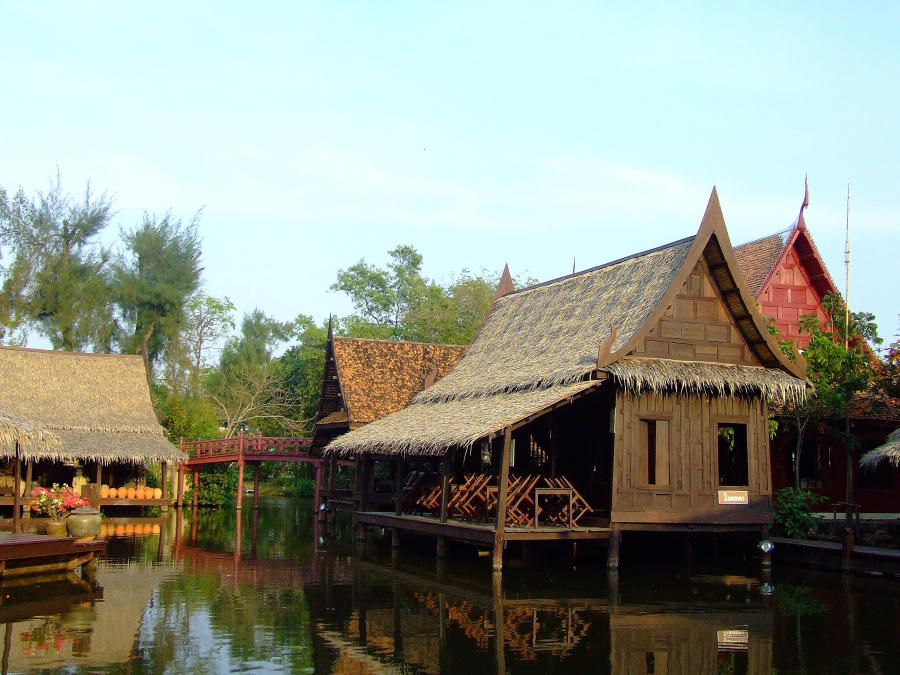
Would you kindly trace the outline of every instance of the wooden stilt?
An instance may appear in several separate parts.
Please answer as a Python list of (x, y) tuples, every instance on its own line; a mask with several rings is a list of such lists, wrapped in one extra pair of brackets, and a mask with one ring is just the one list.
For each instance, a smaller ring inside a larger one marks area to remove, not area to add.
[(21, 488), (20, 453), (20, 448), (17, 440), (16, 443), (16, 453), (14, 463), (14, 503), (13, 526), (13, 533), (20, 533), (20, 524), (21, 498), (20, 494)]
[[(369, 491), (372, 462), (368, 455), (363, 455), (361, 460), (358, 464), (361, 474), (360, 481), (361, 485), (359, 511), (364, 512), (368, 512), (369, 500)], [(366, 526), (362, 523), (357, 523), (357, 539), (365, 539), (366, 533)]]
[[(254, 490), (253, 509), (256, 510), (259, 508), (259, 499), (260, 477), (261, 464), (257, 463), (254, 468)], [(318, 482), (317, 480), (316, 491), (316, 495), (318, 498)]]
[(447, 544), (446, 537), (439, 535), (437, 538), (436, 555), (439, 560), (447, 559)]
[[(763, 568), (771, 568), (771, 552), (762, 551), (761, 562)], [(761, 540), (767, 540), (769, 536), (769, 525), (763, 525), (761, 529)]]
[(242, 459), (238, 461), (238, 482), (236, 502), (236, 510), (241, 511), (242, 507), (244, 488), (244, 463)]
[[(26, 501), (30, 500), (32, 489), (32, 483), (33, 461), (27, 461), (26, 464), (25, 487), (24, 492)], [(31, 510), (26, 503), (23, 507), (23, 513), (22, 517), (25, 519), (31, 519)]]
[(198, 468), (193, 471), (193, 486), (192, 505), (195, 509), (198, 505), (199, 493), (199, 477), (200, 473)]
[(504, 432), (504, 437), (500, 468), (500, 475), (498, 487), (497, 520), (493, 553), (492, 568), (496, 571), (502, 570), (502, 558), (505, 541), (505, 527), (508, 487), (510, 451), (511, 445), (511, 428), (507, 427)]
[[(162, 499), (167, 500), (168, 498), (168, 463), (164, 461), (161, 464), (161, 483)], [(168, 510), (167, 504), (160, 507), (162, 513), (166, 513)]]
[(100, 461), (97, 462), (95, 477), (95, 482), (99, 488), (102, 483), (102, 465)]
[(609, 543), (607, 564), (607, 568), (613, 570), (618, 570), (619, 566), (619, 556), (621, 533), (617, 525), (612, 525)]

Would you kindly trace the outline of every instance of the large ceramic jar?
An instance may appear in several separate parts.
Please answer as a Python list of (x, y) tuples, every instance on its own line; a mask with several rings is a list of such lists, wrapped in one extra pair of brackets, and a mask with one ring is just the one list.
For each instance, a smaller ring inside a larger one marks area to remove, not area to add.
[(67, 519), (67, 526), (69, 534), (78, 541), (91, 541), (97, 537), (100, 531), (102, 520), (99, 510), (91, 507), (80, 507), (71, 511)]

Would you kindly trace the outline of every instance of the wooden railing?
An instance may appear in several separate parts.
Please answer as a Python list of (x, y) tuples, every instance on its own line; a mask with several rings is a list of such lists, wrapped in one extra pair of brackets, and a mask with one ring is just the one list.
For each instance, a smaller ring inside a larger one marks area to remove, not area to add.
[(224, 461), (230, 461), (235, 458), (249, 455), (270, 457), (274, 460), (281, 458), (293, 458), (306, 455), (311, 447), (312, 438), (246, 436), (239, 434), (238, 436), (222, 439), (189, 441), (181, 440), (180, 447), (191, 459), (213, 459), (220, 458)]

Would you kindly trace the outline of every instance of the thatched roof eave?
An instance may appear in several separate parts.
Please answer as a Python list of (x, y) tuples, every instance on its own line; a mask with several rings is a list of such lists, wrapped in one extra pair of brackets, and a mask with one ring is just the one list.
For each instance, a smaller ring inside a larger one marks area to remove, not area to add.
[(877, 465), (886, 460), (894, 466), (900, 466), (900, 429), (896, 429), (889, 436), (885, 444), (864, 454), (860, 460), (860, 466), (864, 469), (874, 469)]

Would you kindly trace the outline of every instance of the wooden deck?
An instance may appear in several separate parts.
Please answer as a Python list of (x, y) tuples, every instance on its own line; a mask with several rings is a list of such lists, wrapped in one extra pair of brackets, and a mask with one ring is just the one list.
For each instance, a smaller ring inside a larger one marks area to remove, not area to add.
[[(496, 529), (494, 525), (461, 521), (451, 519), (443, 523), (436, 517), (408, 515), (398, 516), (392, 513), (380, 512), (356, 512), (357, 523), (382, 527), (429, 536), (441, 536), (452, 540), (476, 544), (494, 545)], [(505, 527), (503, 536), (506, 540), (529, 541), (563, 541), (604, 540), (610, 537), (611, 529), (599, 527), (578, 527), (569, 529), (562, 527), (530, 527)]]
[(36, 574), (43, 574), (74, 569), (80, 566), (93, 564), (106, 550), (106, 542), (101, 540), (83, 543), (79, 543), (68, 537), (53, 537), (45, 535), (0, 533), (0, 577), (4, 578)]

